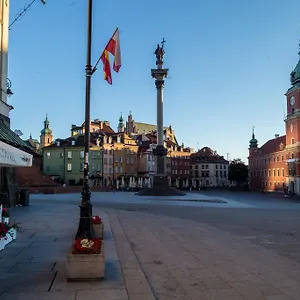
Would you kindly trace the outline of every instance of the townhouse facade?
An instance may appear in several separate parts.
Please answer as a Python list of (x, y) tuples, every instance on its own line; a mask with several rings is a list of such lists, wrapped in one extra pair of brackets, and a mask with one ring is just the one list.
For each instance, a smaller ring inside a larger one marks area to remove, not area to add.
[(221, 156), (215, 151), (208, 147), (204, 147), (197, 152), (191, 155), (191, 167), (192, 177), (195, 181), (197, 188), (206, 187), (225, 187), (229, 186), (228, 174), (228, 170), (229, 162)]

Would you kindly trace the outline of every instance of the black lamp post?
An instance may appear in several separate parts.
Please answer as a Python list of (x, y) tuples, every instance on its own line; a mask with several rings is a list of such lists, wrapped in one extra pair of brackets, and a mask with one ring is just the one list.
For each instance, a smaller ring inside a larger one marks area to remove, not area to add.
[(86, 72), (86, 86), (85, 109), (85, 129), (84, 142), (85, 146), (84, 153), (84, 178), (82, 190), (82, 199), (80, 207), (80, 218), (78, 230), (75, 238), (86, 238), (90, 239), (95, 237), (92, 219), (92, 206), (90, 200), (91, 196), (91, 192), (89, 182), (89, 159), (90, 137), (90, 98), (91, 78), (92, 74), (91, 55), (92, 33), (92, 0), (88, 0), (88, 14), (87, 37), (87, 47), (86, 66), (85, 70)]

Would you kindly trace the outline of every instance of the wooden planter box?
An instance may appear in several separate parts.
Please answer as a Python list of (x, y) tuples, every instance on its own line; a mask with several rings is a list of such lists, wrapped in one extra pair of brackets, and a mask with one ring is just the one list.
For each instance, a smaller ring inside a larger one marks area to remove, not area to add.
[(102, 244), (102, 253), (98, 254), (72, 254), (72, 247), (70, 250), (68, 254), (67, 253), (66, 269), (67, 281), (83, 281), (100, 280), (104, 278), (105, 274), (105, 257), (103, 243)]
[(94, 226), (95, 236), (99, 238), (103, 239), (104, 228), (104, 224), (102, 223), (100, 224), (93, 224)]

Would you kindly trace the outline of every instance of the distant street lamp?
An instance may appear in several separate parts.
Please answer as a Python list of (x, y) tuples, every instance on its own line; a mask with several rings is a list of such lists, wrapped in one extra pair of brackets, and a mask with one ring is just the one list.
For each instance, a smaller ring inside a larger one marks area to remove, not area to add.
[(112, 182), (114, 187), (114, 182), (115, 178), (114, 173), (115, 175), (115, 167), (114, 158), (115, 160), (114, 151), (114, 144), (113, 144), (110, 146), (112, 151), (113, 157), (113, 167)]
[[(26, 13), (34, 3), (35, 2), (37, 1), (35, 0), (32, 1), (32, 2), (24, 7), (25, 8), (21, 10), (19, 14), (17, 14), (17, 15), (13, 21), (9, 26), (9, 30), (10, 30), (12, 25), (24, 15), (26, 14)], [(44, 0), (40, 0), (42, 3), (43, 4), (45, 5), (46, 3), (46, 1)]]

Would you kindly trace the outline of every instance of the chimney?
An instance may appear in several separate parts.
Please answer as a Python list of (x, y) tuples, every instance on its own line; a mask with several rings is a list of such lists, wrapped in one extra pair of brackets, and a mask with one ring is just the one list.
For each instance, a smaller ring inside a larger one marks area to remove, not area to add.
[(279, 134), (275, 134), (275, 139), (277, 139), (280, 135)]

